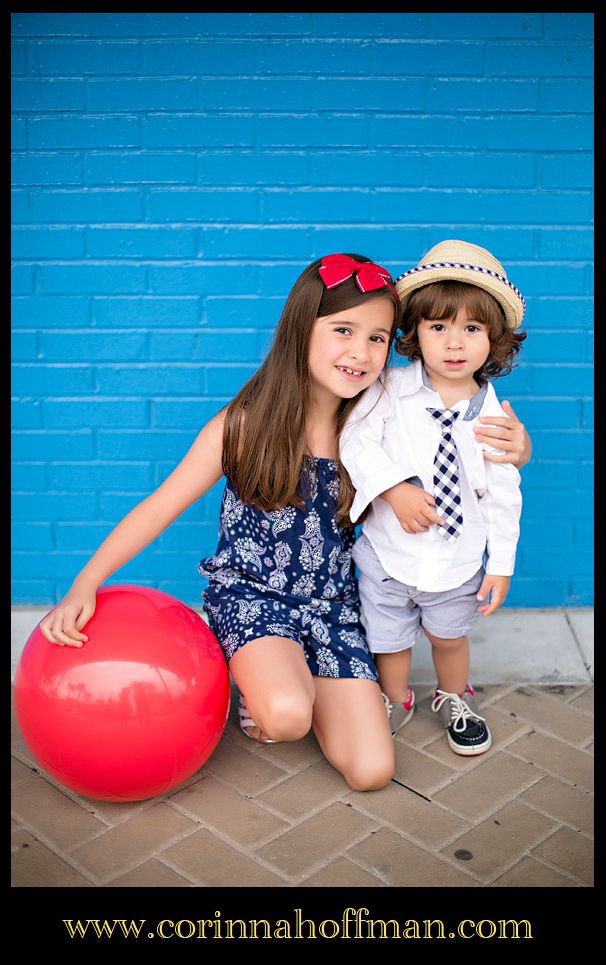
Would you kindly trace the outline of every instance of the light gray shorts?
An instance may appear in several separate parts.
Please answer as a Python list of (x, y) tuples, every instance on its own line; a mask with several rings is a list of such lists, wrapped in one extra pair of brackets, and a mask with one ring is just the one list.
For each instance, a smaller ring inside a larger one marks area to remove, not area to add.
[(475, 575), (461, 586), (446, 591), (432, 592), (420, 591), (416, 588), (397, 581), (386, 573), (368, 539), (362, 534), (355, 543), (352, 556), (359, 570), (359, 592), (366, 625), (367, 637), (371, 652), (376, 653), (397, 652), (411, 648), (415, 643), (423, 627), (436, 637), (447, 639), (455, 639), (466, 635), (477, 616), (478, 601), (476, 596), (484, 577), (484, 570), (481, 566)]

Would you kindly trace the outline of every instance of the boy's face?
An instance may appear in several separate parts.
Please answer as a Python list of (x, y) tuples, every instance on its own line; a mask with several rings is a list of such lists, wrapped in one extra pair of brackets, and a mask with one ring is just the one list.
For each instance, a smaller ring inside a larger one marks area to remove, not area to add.
[(487, 324), (475, 320), (468, 315), (467, 307), (463, 305), (452, 319), (422, 319), (418, 325), (417, 334), (424, 365), (435, 387), (438, 388), (437, 383), (455, 382), (471, 386), (474, 373), (482, 368), (490, 353), (490, 342)]

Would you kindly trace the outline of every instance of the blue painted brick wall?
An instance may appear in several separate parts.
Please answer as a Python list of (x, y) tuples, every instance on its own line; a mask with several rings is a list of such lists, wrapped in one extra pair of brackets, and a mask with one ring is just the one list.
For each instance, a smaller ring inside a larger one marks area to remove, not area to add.
[[(508, 603), (519, 607), (592, 604), (592, 154), (593, 16), (586, 13), (411, 14), (25, 13), (12, 16), (14, 527), (13, 603), (55, 603), (112, 525), (168, 474), (190, 445), (202, 424), (229, 400), (262, 360), (288, 289), (307, 262), (333, 250), (359, 250), (400, 274), (443, 237), (460, 237), (492, 249), (527, 297), (527, 338), (519, 367), (496, 388), (511, 401), (532, 434), (535, 458), (523, 472), (524, 510), (517, 569)], [(156, 586), (197, 605), (201, 591), (196, 562), (215, 547), (220, 484), (115, 578)]]

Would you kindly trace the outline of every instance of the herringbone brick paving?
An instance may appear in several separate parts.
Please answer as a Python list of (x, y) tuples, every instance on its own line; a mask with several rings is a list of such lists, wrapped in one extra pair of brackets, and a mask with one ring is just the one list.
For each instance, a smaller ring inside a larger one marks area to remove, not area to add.
[(179, 788), (159, 798), (139, 803), (113, 804), (85, 799), (63, 788), (40, 771), (23, 740), (13, 716), (12, 757), (13, 833), (13, 886), (82, 887), (481, 887), (585, 887), (593, 885), (593, 684), (510, 684), (475, 686), (493, 734), (493, 748), (479, 758), (460, 758), (450, 751), (439, 722), (430, 711), (431, 687), (418, 687), (419, 711), (396, 738), (397, 766), (394, 780), (383, 790), (367, 793), (354, 792), (324, 759), (312, 734), (297, 743), (261, 747), (247, 740), (237, 727), (235, 700), (223, 738), (204, 768)]

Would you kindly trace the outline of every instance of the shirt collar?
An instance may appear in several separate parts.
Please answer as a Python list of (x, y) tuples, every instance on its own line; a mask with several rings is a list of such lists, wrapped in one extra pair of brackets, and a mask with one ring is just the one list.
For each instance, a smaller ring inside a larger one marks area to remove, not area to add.
[[(463, 421), (468, 421), (476, 417), (479, 413), (484, 402), (488, 387), (488, 382), (484, 381), (470, 401), (466, 411), (463, 417)], [(417, 362), (420, 371), (418, 387), (422, 384), (431, 391), (435, 392), (425, 369), (421, 362)]]

